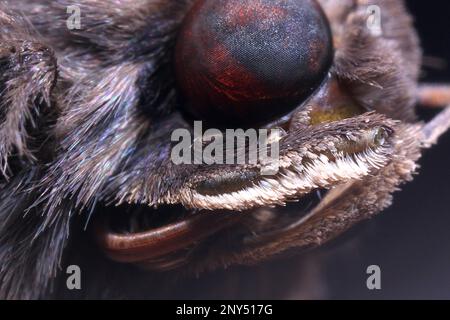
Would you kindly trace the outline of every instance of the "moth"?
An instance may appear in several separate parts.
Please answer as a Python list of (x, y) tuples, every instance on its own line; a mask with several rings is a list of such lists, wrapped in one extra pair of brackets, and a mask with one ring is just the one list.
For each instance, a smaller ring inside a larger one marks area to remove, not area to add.
[[(0, 8), (0, 173), (0, 298), (25, 299), (64, 297), (64, 267), (71, 263), (79, 265), (86, 276), (84, 297), (141, 297), (148, 288), (162, 290), (172, 279), (234, 265), (253, 264), (293, 251), (319, 246), (391, 205), (393, 193), (413, 178), (420, 156), (450, 127), (450, 108), (426, 124), (416, 117), (415, 106), (444, 107), (450, 103), (449, 87), (420, 84), (421, 47), (403, 0), (291, 0), (287, 1), (271, 0), (79, 0), (80, 28), (67, 28), (69, 0), (17, 0), (4, 2)], [(192, 130), (194, 119), (204, 120), (221, 128), (240, 125), (283, 129), (285, 134), (279, 138), (281, 171), (268, 177), (260, 174), (261, 163), (240, 165), (174, 164), (170, 157), (173, 144), (171, 133), (178, 128)], [(374, 33), (371, 8), (379, 8), (383, 20)]]

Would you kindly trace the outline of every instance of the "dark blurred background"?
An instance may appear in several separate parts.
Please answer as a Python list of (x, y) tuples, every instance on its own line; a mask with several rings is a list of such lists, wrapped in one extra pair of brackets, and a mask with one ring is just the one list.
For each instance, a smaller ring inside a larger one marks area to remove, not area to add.
[[(384, 298), (389, 299), (450, 299), (450, 134), (447, 134), (436, 147), (426, 152), (421, 161), (420, 173), (413, 182), (407, 185), (395, 195), (394, 205), (382, 214), (371, 220), (363, 223), (335, 243), (323, 250), (327, 260), (325, 274), (326, 298), (343, 299), (355, 298), (368, 299)], [(446, 60), (450, 63), (450, 1), (441, 0), (427, 1), (409, 0), (408, 5), (415, 18), (417, 28), (420, 35), (425, 55), (422, 81), (433, 82), (450, 82), (450, 65), (442, 62)], [(369, 291), (366, 287), (366, 267), (373, 264), (380, 265), (382, 274), (382, 291)], [(420, 112), (422, 118), (430, 118), (432, 112)]]

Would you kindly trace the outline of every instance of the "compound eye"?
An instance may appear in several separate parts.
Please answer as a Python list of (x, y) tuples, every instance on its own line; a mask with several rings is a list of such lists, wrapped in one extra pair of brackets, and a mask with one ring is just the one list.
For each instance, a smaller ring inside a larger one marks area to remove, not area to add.
[(178, 85), (183, 96), (184, 106), (193, 117), (211, 123), (229, 126), (247, 126), (265, 123), (283, 115), (294, 109), (318, 87), (326, 75), (332, 63), (333, 55), (332, 41), (329, 23), (320, 6), (315, 0), (198, 0), (188, 14), (183, 24), (177, 41), (175, 57), (175, 67)]

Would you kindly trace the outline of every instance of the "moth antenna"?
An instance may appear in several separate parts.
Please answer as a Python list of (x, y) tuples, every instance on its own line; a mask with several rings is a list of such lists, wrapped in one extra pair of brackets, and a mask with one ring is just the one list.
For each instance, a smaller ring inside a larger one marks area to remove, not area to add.
[(450, 129), (450, 104), (432, 120), (424, 126), (423, 130), (424, 136), (424, 145), (430, 146), (436, 144), (438, 139), (445, 133)]

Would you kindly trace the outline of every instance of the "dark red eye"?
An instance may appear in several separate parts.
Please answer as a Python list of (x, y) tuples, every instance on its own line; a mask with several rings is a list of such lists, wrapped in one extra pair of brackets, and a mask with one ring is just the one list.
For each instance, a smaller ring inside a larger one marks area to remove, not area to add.
[(320, 6), (313, 0), (198, 0), (189, 13), (180, 31), (176, 47), (175, 64), (178, 84), (185, 99), (187, 109), (195, 118), (225, 125), (248, 125), (269, 121), (292, 110), (316, 88), (325, 76), (332, 62), (333, 51), (329, 24)]

